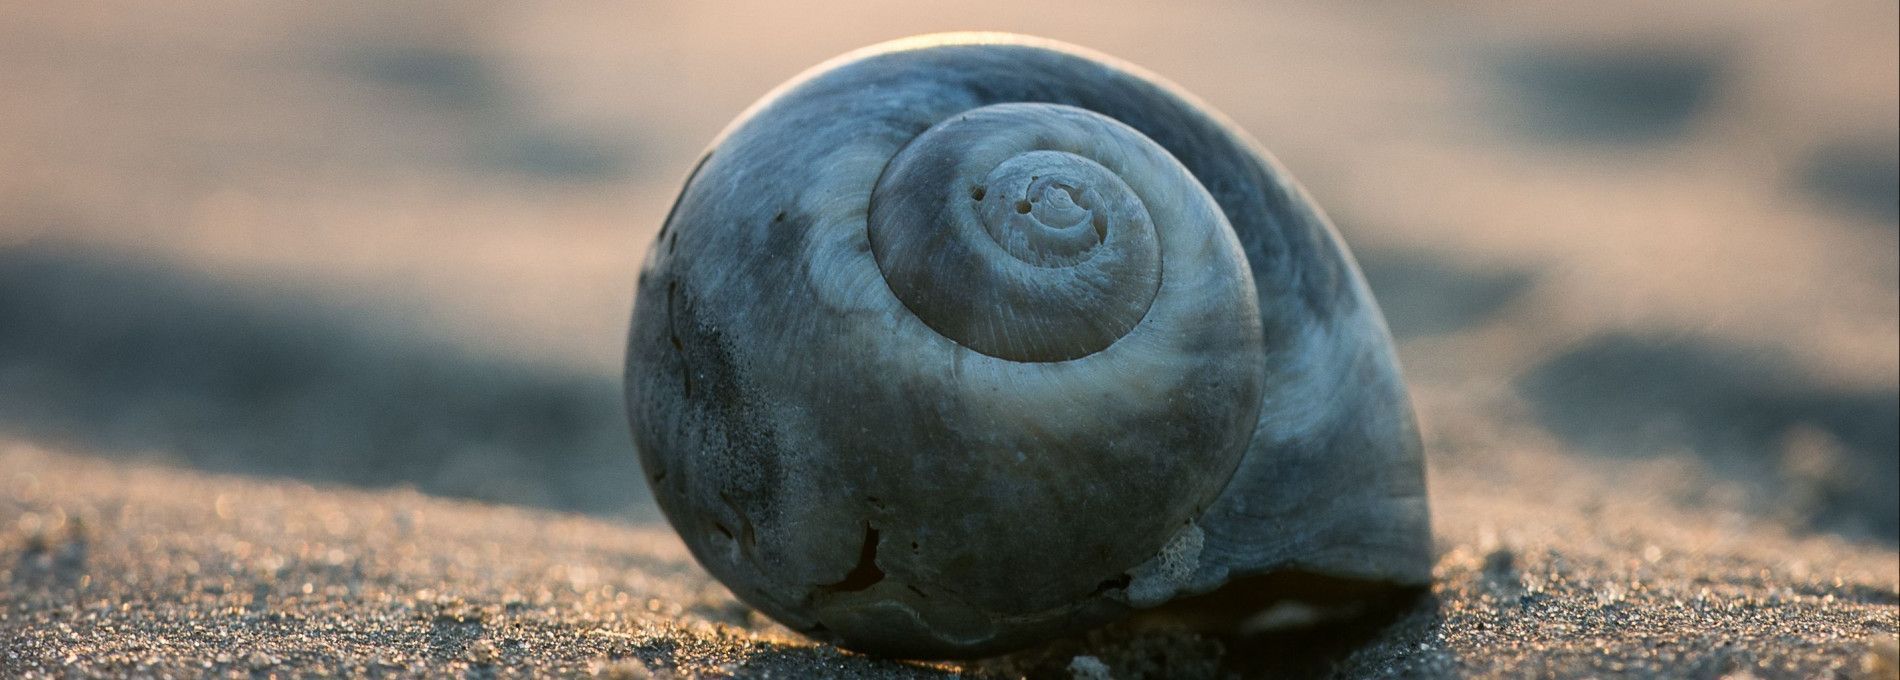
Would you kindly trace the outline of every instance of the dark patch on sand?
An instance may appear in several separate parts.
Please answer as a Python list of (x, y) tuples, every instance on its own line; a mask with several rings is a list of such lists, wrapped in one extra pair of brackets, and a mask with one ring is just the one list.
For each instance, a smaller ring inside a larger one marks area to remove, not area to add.
[(347, 50), (335, 59), (335, 65), (348, 75), (410, 95), (420, 101), (456, 114), (462, 121), (476, 128), (466, 135), (469, 145), (464, 162), (479, 169), (556, 181), (582, 182), (626, 179), (638, 166), (636, 160), (637, 142), (625, 131), (590, 131), (549, 124), (533, 115), (522, 93), (497, 72), (490, 59), (475, 52), (421, 45), (397, 43), (361, 45)]
[(72, 443), (111, 457), (155, 455), (211, 470), (277, 475), (369, 486), (411, 484), (433, 493), (590, 512), (619, 512), (646, 507), (644, 488), (626, 432), (617, 383), (612, 375), (585, 375), (479, 356), (401, 331), (399, 322), (291, 292), (270, 291), (98, 253), (63, 252), (38, 247), (0, 251), (0, 428)]
[(1361, 249), (1355, 255), (1395, 337), (1402, 339), (1451, 333), (1485, 323), (1530, 289), (1535, 280), (1530, 272), (1511, 269), (1483, 270), (1417, 251)]
[(352, 75), (406, 91), (440, 105), (465, 109), (476, 109), (500, 106), (506, 103), (505, 86), (486, 60), (475, 53), (453, 49), (418, 45), (388, 44), (363, 46), (346, 51), (339, 59), (339, 66)]
[(632, 169), (633, 162), (623, 144), (609, 142), (577, 131), (546, 128), (532, 128), (516, 131), (490, 143), (481, 160), (497, 168), (519, 173), (552, 179), (574, 181), (623, 179)]
[(1637, 45), (1629, 46), (1535, 50), (1504, 60), (1500, 73), (1523, 106), (1524, 122), (1532, 132), (1562, 141), (1627, 144), (1657, 143), (1683, 134), (1712, 104), (1726, 65), (1725, 54), (1681, 45)]
[(1801, 177), (1804, 188), (1825, 200), (1829, 204), (1885, 221), (1889, 228), (1900, 228), (1900, 139), (1888, 139), (1883, 141), (1837, 142), (1814, 149), (1802, 171)]
[(1777, 353), (1726, 346), (1710, 341), (1679, 337), (1606, 335), (1585, 343), (1535, 369), (1519, 383), (1547, 427), (1565, 439), (1605, 456), (1661, 456), (1691, 450), (1737, 480), (1760, 480), (1763, 496), (1781, 504), (1777, 511), (1794, 513), (1815, 527), (1900, 542), (1900, 401), (1894, 391), (1859, 391), (1826, 387), (1804, 377)]

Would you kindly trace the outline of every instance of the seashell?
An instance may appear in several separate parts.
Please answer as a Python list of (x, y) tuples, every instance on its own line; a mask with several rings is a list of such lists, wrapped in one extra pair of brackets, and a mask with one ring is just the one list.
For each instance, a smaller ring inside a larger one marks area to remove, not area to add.
[(726, 128), (690, 175), (643, 264), (630, 332), (626, 387), (635, 440), (658, 504), (700, 563), (745, 602), (805, 635), (868, 652), (919, 658), (967, 657), (1007, 651), (1210, 592), (1247, 605), (1272, 575), (1295, 573), (1402, 588), (1427, 584), (1432, 560), (1421, 445), (1382, 314), (1341, 240), (1301, 188), (1245, 134), (1190, 96), (1133, 66), (1072, 46), (1017, 35), (955, 34), (907, 39), (854, 52), (815, 68), (772, 92)]

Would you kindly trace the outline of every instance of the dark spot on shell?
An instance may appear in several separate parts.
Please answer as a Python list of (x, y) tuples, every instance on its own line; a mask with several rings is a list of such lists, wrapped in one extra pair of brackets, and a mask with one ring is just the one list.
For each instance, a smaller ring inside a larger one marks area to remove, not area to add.
[(717, 479), (715, 487), (701, 490), (699, 513), (724, 519), (743, 549), (752, 545), (761, 530), (768, 530), (779, 515), (778, 491), (783, 473), (775, 429), (759, 405), (765, 402), (746, 378), (747, 365), (742, 364), (723, 330), (710, 318), (701, 315), (689, 284), (683, 281), (674, 310), (674, 326), (682, 341), (680, 361), (691, 388), (679, 405), (695, 415), (689, 420), (698, 431), (684, 435), (693, 441), (723, 443), (705, 448), (691, 460), (687, 474), (693, 479)]
[(682, 389), (686, 398), (690, 399), (693, 393), (691, 365), (684, 350), (685, 346), (678, 333), (677, 319), (679, 303), (678, 280), (668, 281), (667, 294), (667, 316), (669, 341), (680, 361), (681, 371)]
[(676, 303), (678, 284), (678, 280), (668, 282), (668, 295), (667, 302), (668, 306), (669, 338), (670, 343), (676, 352), (684, 351), (683, 343), (673, 325), (674, 315), (674, 307)]
[(739, 518), (741, 525), (739, 536), (741, 549), (744, 555), (750, 556), (752, 550), (757, 544), (757, 534), (755, 524), (746, 512), (728, 491), (722, 490), (719, 495), (721, 499), (727, 506), (729, 510)]
[[(672, 253), (677, 244), (678, 231), (672, 227), (676, 215), (684, 200), (676, 200), (663, 220), (659, 236), (666, 237), (668, 255)], [(682, 199), (710, 157), (711, 151), (700, 157), (682, 184)]]
[(867, 523), (857, 565), (839, 582), (825, 586), (821, 586), (821, 590), (828, 592), (857, 592), (865, 590), (882, 581), (886, 575), (876, 564), (876, 554), (880, 542), (878, 530)]

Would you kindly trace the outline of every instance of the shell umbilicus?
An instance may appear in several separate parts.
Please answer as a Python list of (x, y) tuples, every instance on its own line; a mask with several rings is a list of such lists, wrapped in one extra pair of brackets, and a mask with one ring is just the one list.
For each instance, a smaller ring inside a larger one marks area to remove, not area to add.
[(800, 632), (857, 649), (910, 657), (961, 657), (1004, 651), (1271, 573), (1298, 572), (1401, 586), (1427, 583), (1431, 559), (1421, 448), (1384, 321), (1342, 242), (1301, 189), (1244, 134), (1177, 89), (1122, 63), (1066, 45), (1018, 36), (960, 34), (899, 41), (847, 55), (814, 69), (768, 95), (725, 130), (692, 173), (648, 254), (640, 279), (628, 347), (627, 396), (637, 445), (658, 503), (698, 560), (744, 601)]

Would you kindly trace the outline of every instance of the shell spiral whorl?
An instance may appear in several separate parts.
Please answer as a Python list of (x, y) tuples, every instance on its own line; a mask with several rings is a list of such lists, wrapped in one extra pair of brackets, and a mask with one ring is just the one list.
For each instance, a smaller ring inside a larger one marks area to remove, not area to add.
[(891, 160), (872, 194), (868, 237), (881, 271), (900, 300), (931, 328), (967, 347), (997, 358), (1028, 362), (1067, 361), (1097, 352), (1119, 339), (1143, 319), (1161, 287), (1162, 255), (1156, 220), (1171, 224), (1197, 211), (1165, 208), (1157, 216), (1136, 186), (1194, 180), (1165, 151), (1137, 132), (1102, 116), (1069, 106), (1041, 104), (999, 104), (971, 110), (927, 129)]

